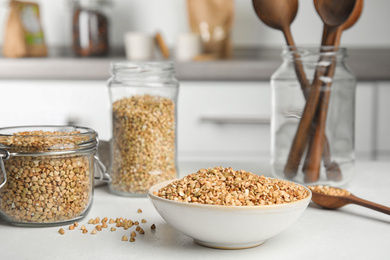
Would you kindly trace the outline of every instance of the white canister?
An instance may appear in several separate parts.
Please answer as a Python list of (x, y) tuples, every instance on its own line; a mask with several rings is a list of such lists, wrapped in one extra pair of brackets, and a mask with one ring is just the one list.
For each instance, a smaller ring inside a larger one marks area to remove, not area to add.
[(176, 41), (175, 56), (176, 60), (181, 61), (190, 61), (194, 59), (194, 57), (203, 53), (203, 46), (202, 42), (201, 37), (199, 34), (193, 33), (182, 33), (180, 34), (179, 34)]
[(126, 56), (128, 60), (139, 61), (143, 61), (154, 60), (155, 44), (153, 37), (146, 33), (138, 32), (128, 32), (124, 34), (124, 40), (125, 46)]

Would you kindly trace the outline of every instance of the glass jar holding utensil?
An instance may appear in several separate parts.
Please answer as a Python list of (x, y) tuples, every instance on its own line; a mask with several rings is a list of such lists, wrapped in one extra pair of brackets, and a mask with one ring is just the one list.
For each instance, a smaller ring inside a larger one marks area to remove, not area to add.
[[(345, 63), (347, 49), (330, 46), (306, 48), (286, 46), (283, 51), (283, 63), (273, 75), (271, 79), (272, 92), (271, 153), (272, 174), (279, 178), (285, 178), (306, 184), (325, 184), (335, 186), (343, 186), (351, 180), (354, 174), (354, 131), (356, 78)], [(298, 69), (302, 73), (305, 77), (296, 77)]]

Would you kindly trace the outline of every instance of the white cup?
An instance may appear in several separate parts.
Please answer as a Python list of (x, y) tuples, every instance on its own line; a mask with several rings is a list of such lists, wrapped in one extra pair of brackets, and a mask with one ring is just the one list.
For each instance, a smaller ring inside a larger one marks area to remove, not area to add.
[(175, 55), (175, 59), (179, 61), (189, 61), (193, 60), (194, 57), (203, 53), (203, 46), (201, 38), (199, 34), (193, 33), (183, 33), (178, 35), (176, 42)]
[(124, 38), (126, 57), (129, 60), (143, 61), (152, 60), (154, 57), (155, 45), (153, 37), (145, 33), (139, 32), (128, 32), (124, 34)]

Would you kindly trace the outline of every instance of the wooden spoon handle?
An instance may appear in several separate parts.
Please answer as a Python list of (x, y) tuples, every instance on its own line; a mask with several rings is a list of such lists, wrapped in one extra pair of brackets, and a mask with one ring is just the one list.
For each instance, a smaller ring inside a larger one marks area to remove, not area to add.
[(382, 205), (369, 201), (362, 199), (353, 195), (351, 195), (347, 197), (347, 198), (349, 202), (350, 203), (359, 205), (365, 207), (390, 215), (390, 207), (385, 207), (387, 206)]
[[(310, 88), (310, 83), (307, 78), (302, 64), (300, 60), (300, 57), (298, 53), (294, 52), (294, 68), (299, 82), (304, 95), (307, 97), (307, 94)], [(287, 44), (291, 49), (292, 47), (292, 51), (296, 51), (295, 43), (294, 41), (290, 30), (288, 26), (282, 30), (286, 40)]]
[[(319, 179), (320, 171), (321, 160), (323, 156), (325, 156), (324, 160), (328, 163), (331, 159), (330, 156), (330, 152), (323, 154), (324, 150), (325, 144), (328, 145), (325, 133), (326, 122), (327, 118), (327, 114), (330, 96), (330, 91), (332, 82), (320, 83), (324, 85), (324, 89), (321, 94), (319, 99), (318, 110), (313, 121), (316, 125), (313, 136), (312, 136), (307, 155), (304, 165), (305, 181), (309, 183), (317, 181)], [(324, 32), (322, 41), (322, 45), (334, 45), (337, 35), (340, 30), (331, 30), (331, 28), (324, 27)], [(332, 61), (328, 68), (326, 69), (325, 76), (332, 79), (335, 72), (336, 63), (336, 59), (332, 57)], [(340, 172), (335, 171), (339, 169), (337, 166), (334, 170), (330, 169), (329, 171), (330, 175), (338, 176)], [(316, 72), (316, 78), (318, 75)]]
[(320, 171), (321, 160), (323, 155), (324, 144), (325, 140), (325, 134), (326, 120), (329, 101), (330, 91), (330, 83), (326, 84), (325, 91), (321, 94), (320, 98), (319, 107), (319, 111), (315, 129), (311, 144), (308, 151), (308, 164), (304, 170), (305, 174), (305, 182), (308, 183), (314, 182), (319, 179)]
[[(337, 162), (333, 161), (332, 160), (331, 152), (330, 147), (329, 141), (326, 135), (325, 134), (324, 139), (322, 157), (324, 167), (325, 167), (328, 180), (339, 181), (341, 181), (342, 177), (342, 173), (340, 168)], [(306, 154), (306, 158), (305, 158), (302, 170), (303, 173), (307, 174), (308, 170), (308, 167), (310, 163), (310, 156), (312, 144), (314, 138), (314, 134), (316, 129), (316, 123), (318, 119), (318, 110), (317, 108), (317, 113), (314, 118), (310, 128), (308, 142), (308, 151)], [(321, 101), (321, 96), (320, 98), (320, 103)]]
[[(310, 128), (312, 120), (314, 117), (318, 103), (320, 95), (321, 86), (321, 82), (318, 75), (316, 75), (306, 102), (301, 119), (299, 123), (298, 128), (293, 140), (289, 153), (288, 157), (287, 162), (284, 169), (284, 173), (286, 177), (290, 178), (294, 177), (297, 173), (302, 156), (306, 147), (308, 135)], [(315, 74), (319, 73), (323, 76), (324, 71), (317, 70)]]
[[(330, 144), (325, 133), (323, 137), (317, 136), (315, 137), (316, 126), (321, 128), (321, 122), (318, 122), (319, 116), (319, 109), (317, 109), (316, 113), (313, 119), (310, 130), (309, 135), (308, 151), (305, 158), (302, 170), (307, 175), (306, 182), (314, 182), (318, 180), (320, 170), (319, 165), (317, 165), (318, 169), (317, 168), (312, 176), (309, 172), (314, 169), (309, 169), (314, 166), (310, 163), (312, 155), (313, 149), (312, 145), (313, 141), (319, 138), (323, 138), (323, 141), (319, 141), (323, 143), (322, 158), (324, 162), (324, 166), (326, 170), (328, 179), (333, 180), (339, 181), (342, 177), (341, 172), (339, 165), (335, 162), (331, 162)], [(324, 25), (321, 46), (324, 46), (328, 44), (332, 41), (336, 41), (335, 45), (338, 45), (337, 40), (337, 36), (340, 40), (340, 35), (342, 30), (337, 30), (336, 35), (330, 35), (326, 25)], [(321, 93), (319, 106), (320, 108), (322, 105), (323, 96)], [(314, 149), (317, 153), (320, 151)], [(320, 62), (323, 58), (321, 56)], [(320, 156), (319, 154), (316, 156)]]
[[(324, 69), (317, 67), (313, 84), (309, 87), (305, 87), (306, 90), (310, 90), (310, 94), (302, 88), (304, 92), (306, 103), (301, 120), (291, 146), (287, 162), (284, 169), (284, 173), (289, 179), (296, 175), (303, 153), (308, 142), (310, 142), (309, 149), (304, 165), (304, 172), (309, 174), (305, 177), (307, 182), (314, 182), (318, 180), (320, 168), (321, 157), (324, 156), (324, 160), (328, 166), (331, 162), (330, 150), (321, 151), (325, 148), (329, 148), (328, 140), (325, 134), (325, 126), (327, 111), (329, 100), (329, 93), (320, 96), (322, 82), (319, 77), (325, 75), (333, 77), (334, 72), (334, 68)], [(322, 41), (322, 45), (332, 45), (334, 42), (337, 34), (335, 30), (330, 30), (325, 27)], [(332, 167), (328, 170), (329, 174), (335, 178), (339, 178), (340, 173), (338, 165), (335, 162)], [(318, 113), (317, 113), (320, 118), (319, 120), (312, 120), (316, 117), (317, 103), (320, 103), (320, 108)], [(297, 75), (304, 74), (297, 70)], [(317, 122), (317, 126), (315, 130), (313, 128)], [(303, 70), (302, 64), (298, 64), (301, 68)], [(288, 35), (287, 31), (284, 35)], [(321, 128), (319, 131), (316, 129)]]

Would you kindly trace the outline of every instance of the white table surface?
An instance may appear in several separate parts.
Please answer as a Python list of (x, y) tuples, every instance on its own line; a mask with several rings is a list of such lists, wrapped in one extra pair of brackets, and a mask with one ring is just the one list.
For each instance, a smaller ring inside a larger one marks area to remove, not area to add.
[[(239, 250), (228, 250), (212, 249), (195, 244), (192, 239), (171, 228), (158, 214), (151, 203), (147, 198), (133, 198), (121, 197), (110, 194), (106, 186), (100, 186), (95, 189), (94, 201), (88, 216), (79, 222), (87, 227), (89, 234), (82, 234), (79, 228), (68, 230), (68, 226), (61, 226), (65, 229), (66, 235), (60, 235), (58, 231), (60, 227), (38, 228), (24, 228), (12, 226), (0, 222), (0, 260), (17, 259), (175, 259), (306, 259), (389, 259), (390, 251), (390, 216), (385, 214), (355, 205), (348, 205), (338, 210), (325, 210), (311, 204), (299, 220), (287, 230), (255, 248)], [(347, 188), (356, 196), (382, 204), (390, 206), (390, 162), (357, 162), (357, 170), (355, 178)], [(129, 236), (134, 227), (127, 230), (120, 228), (113, 232), (106, 229), (91, 236), (92, 225), (87, 224), (88, 218), (105, 217), (112, 218), (121, 217), (140, 221), (144, 217), (148, 222), (140, 225), (145, 229), (145, 235), (138, 235), (133, 243), (120, 241), (123, 235)], [(201, 168), (217, 166), (209, 163), (180, 163), (180, 177)], [(256, 173), (257, 163), (243, 163), (229, 166), (239, 167)], [(149, 227), (154, 223), (157, 228), (153, 233)], [(137, 213), (138, 208), (142, 209), (143, 213)], [(263, 174), (268, 175), (267, 169)], [(196, 225), (202, 225), (200, 221)]]

